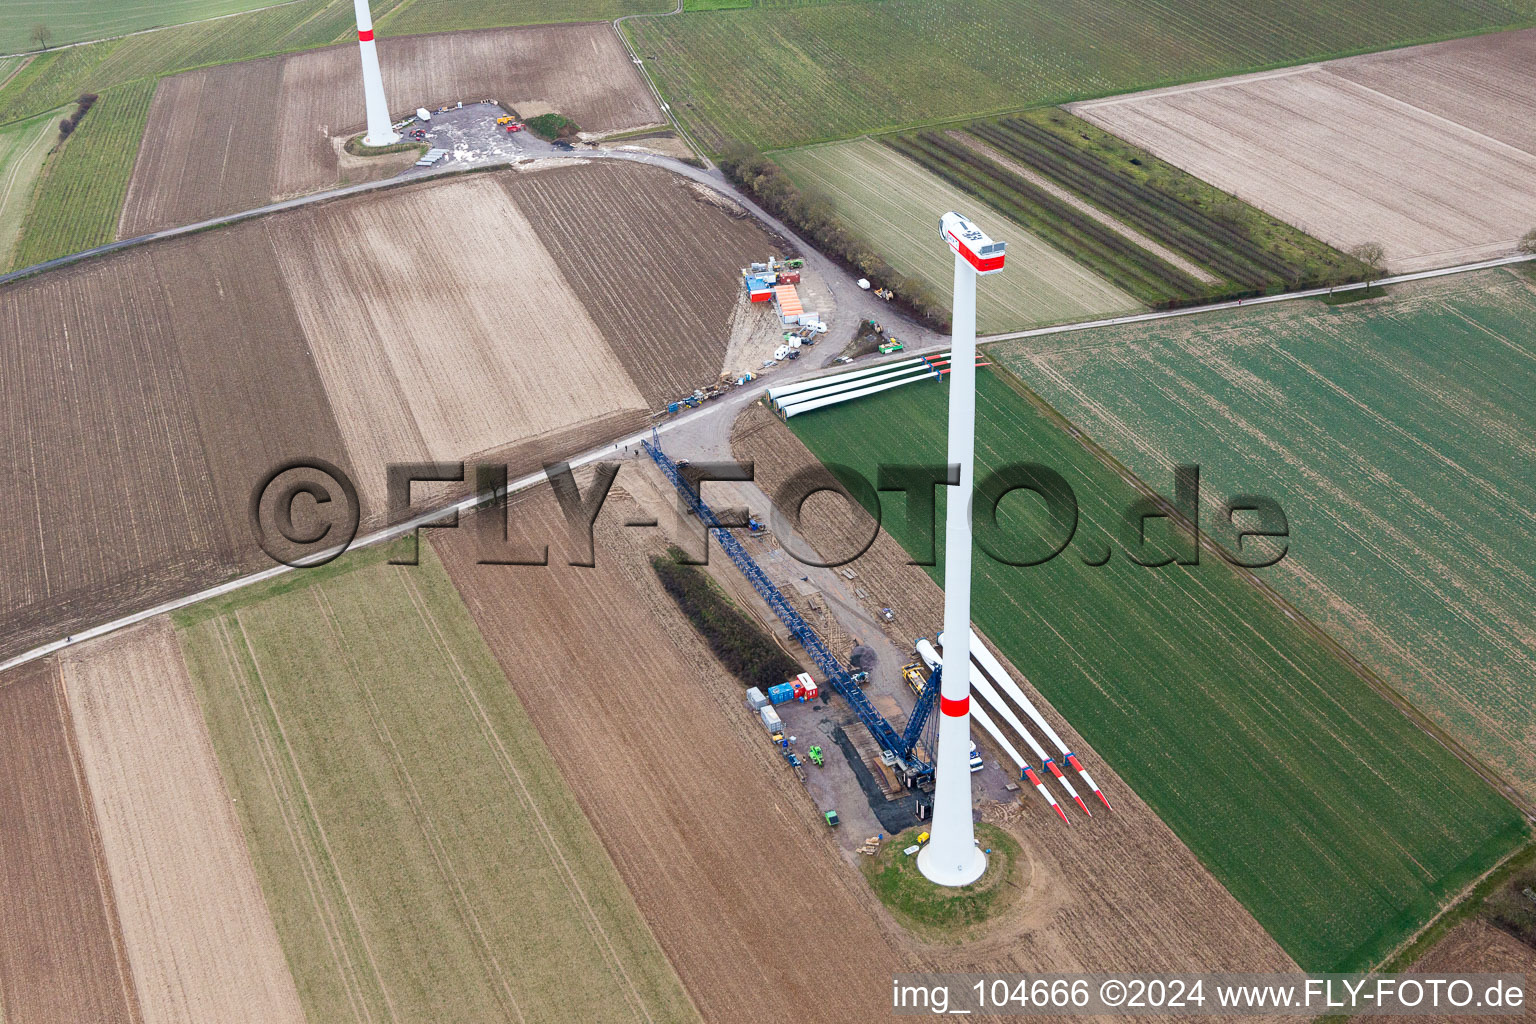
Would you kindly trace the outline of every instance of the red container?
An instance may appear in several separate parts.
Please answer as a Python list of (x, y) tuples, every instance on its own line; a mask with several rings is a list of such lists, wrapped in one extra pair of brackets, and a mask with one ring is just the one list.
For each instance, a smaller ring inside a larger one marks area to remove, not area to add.
[(799, 284), (801, 281), (801, 273), (798, 271), (787, 271), (778, 273), (778, 284)]

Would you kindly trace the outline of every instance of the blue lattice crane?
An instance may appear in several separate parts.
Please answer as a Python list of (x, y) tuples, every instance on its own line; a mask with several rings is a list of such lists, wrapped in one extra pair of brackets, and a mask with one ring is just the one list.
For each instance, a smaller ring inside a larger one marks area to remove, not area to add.
[[(641, 444), (679, 493), (689, 511), (701, 520), (734, 564), (812, 658), (834, 689), (847, 701), (883, 753), (888, 753), (902, 770), (905, 783), (915, 788), (931, 781), (933, 766), (915, 752), (938, 694), (937, 672), (921, 696), (902, 735), (875, 709), (858, 685), (864, 673), (855, 674), (844, 667), (788, 601), (727, 526), (723, 524), (684, 475), (680, 467), (661, 449), (658, 433), (653, 428), (652, 439)], [(929, 752), (935, 749), (930, 736), (924, 749)]]

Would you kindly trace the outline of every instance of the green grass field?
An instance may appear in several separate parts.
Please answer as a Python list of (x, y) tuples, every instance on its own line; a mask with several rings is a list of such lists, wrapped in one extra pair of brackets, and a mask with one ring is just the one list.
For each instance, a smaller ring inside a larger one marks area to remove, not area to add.
[(50, 46), (122, 35), (145, 29), (175, 25), (233, 14), (271, 5), (279, 0), (159, 0), (151, 6), (135, 0), (10, 0), (6, 6), (7, 16), (0, 30), (0, 52), (15, 52), (39, 49), (32, 35), (34, 25), (46, 25), (51, 34)]
[(381, 31), (391, 34), (420, 34), (452, 30), (566, 22), (611, 20), (622, 15), (665, 12), (673, 8), (672, 0), (555, 0), (549, 3), (529, 0), (404, 0), (386, 18), (374, 17)]
[(11, 260), (12, 267), (24, 267), (113, 240), (118, 219), (156, 83), (140, 80), (106, 91), (50, 161), (38, 184)]
[(42, 170), (49, 152), (58, 137), (58, 122), (67, 111), (61, 109), (43, 114), (35, 118), (0, 127), (0, 268), (8, 267), (13, 249), (22, 231), (24, 221), (31, 202), (35, 182)]
[[(977, 475), (1009, 462), (1035, 461), (1058, 471), (1075, 490), (1081, 516), (1076, 539), (1055, 561), (1031, 568), (1008, 567), (977, 551), (973, 600), (975, 621), (1306, 971), (1359, 970), (1387, 955), (1448, 899), (1522, 842), (1526, 828), (1517, 810), (1346, 667), (1325, 645), (1209, 554), (1199, 566), (1152, 569), (1131, 564), (1122, 549), (1097, 569), (1083, 560), (1100, 558), (1134, 494), (1129, 484), (1091, 455), (1055, 421), (992, 372), (979, 380)], [(821, 460), (850, 466), (874, 480), (877, 463), (942, 462), (947, 390), (924, 383), (795, 418), (791, 426)], [(1012, 537), (1035, 520), (1032, 505), (1019, 495), (1004, 500), (1000, 522)], [(885, 527), (910, 547), (914, 539), (898, 502), (887, 502)], [(1172, 481), (1152, 475), (1165, 492)]]
[(261, 883), (308, 1016), (312, 1021), (403, 1020), (698, 1021), (692, 1005), (440, 565), (425, 544), (420, 568), (390, 567), (383, 549), (353, 553), (338, 563), (178, 614), (176, 623), (226, 782), (236, 803)]
[(1536, 291), (1513, 271), (1494, 271), (1397, 289), (1387, 300), (1328, 309), (1314, 304), (995, 346), (988, 351), (1133, 470), (1157, 478), (1176, 460), (1202, 464), (1209, 497), (1241, 490), (1271, 494), (1287, 509), (1293, 535), (1288, 559), (1266, 577), (1296, 606), (1323, 626), (1453, 736), (1536, 801), (1536, 570), (1530, 560), (1536, 540)]
[(1533, 0), (1492, 0), (1474, 5), (1450, 0), (1423, 0), (1412, 5), (1386, 0), (1255, 0), (1236, 12), (1220, 0), (1130, 0), (1112, 5), (1083, 0), (888, 0), (820, 6), (768, 7), (637, 20), (624, 26), (676, 112), (705, 145), (717, 149), (728, 136), (768, 149), (1069, 100), (1530, 23), (1536, 16)]
[(953, 256), (938, 243), (938, 218), (948, 210), (972, 211), (973, 216), (986, 219), (993, 236), (1007, 240), (1013, 269), (1009, 273), (982, 278), (978, 284), (979, 328), (990, 333), (1130, 311), (1140, 308), (1136, 300), (1000, 214), (981, 210), (981, 204), (884, 145), (868, 139), (784, 152), (773, 157), (802, 189), (831, 203), (841, 220), (900, 272), (920, 277), (940, 295), (950, 295), (953, 275)]

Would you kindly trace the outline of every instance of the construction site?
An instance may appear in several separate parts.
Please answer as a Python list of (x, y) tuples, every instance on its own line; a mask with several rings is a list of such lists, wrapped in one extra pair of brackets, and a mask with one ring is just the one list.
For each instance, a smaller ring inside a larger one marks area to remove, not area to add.
[[(1464, 93), (1508, 89), (1536, 34), (1452, 43), (1105, 97), (1097, 77), (1061, 91), (1082, 103), (920, 120), (842, 139), (833, 110), (810, 113), (788, 149), (724, 136), (736, 93), (776, 96), (766, 64), (699, 91), (671, 32), (736, 32), (752, 8), (569, 1), (568, 24), (430, 0), (308, 0), (0, 57), (0, 111), (73, 113), (43, 157), (0, 132), (1, 216), (16, 184), (39, 211), (130, 92), (139, 100), (132, 152), (89, 150), (116, 198), (50, 249), (29, 212), (14, 234), (18, 265), (0, 278), (0, 1023), (883, 1020), (902, 976), (1536, 973), (1536, 810), (1523, 738), (1535, 590), (1518, 553), (1536, 493), (1509, 453), (1535, 457), (1536, 239), (1526, 252), (1492, 211), (1413, 237), (1401, 267), (1356, 244), (1359, 229), (1331, 200), (1301, 199), (1227, 154), (1212, 131), (1171, 134), (1160, 112), (1212, 117), (1223, 95), (1254, 96), (1285, 114), (1274, 138), (1254, 141), (1306, 164), (1317, 126), (1299, 126), (1289, 98), (1325, 86), (1336, 118), (1353, 88), (1478, 168), (1526, 167), (1529, 132), (1495, 125)], [(788, 29), (861, 2), (769, 12)], [(1453, 516), (1457, 494), (1485, 496), (1491, 510)], [(1428, 568), (1397, 562), (1370, 539), (1419, 553)], [(1300, 212), (1325, 208), (1326, 238), (1311, 238)]]

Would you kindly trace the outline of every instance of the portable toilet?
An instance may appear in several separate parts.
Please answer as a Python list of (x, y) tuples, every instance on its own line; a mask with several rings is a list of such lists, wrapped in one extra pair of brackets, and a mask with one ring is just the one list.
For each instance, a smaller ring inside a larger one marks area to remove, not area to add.
[(768, 699), (758, 687), (751, 687), (746, 692), (746, 696), (749, 707), (755, 711), (760, 709), (769, 705)]
[(816, 699), (819, 695), (819, 686), (809, 673), (799, 673), (796, 678), (797, 682), (803, 687), (805, 699)]
[(784, 726), (781, 718), (773, 707), (764, 707), (759, 709), (759, 713), (762, 723), (769, 733), (782, 733)]
[(767, 694), (770, 703), (775, 706), (793, 700), (795, 696), (794, 683), (786, 682), (769, 687)]

